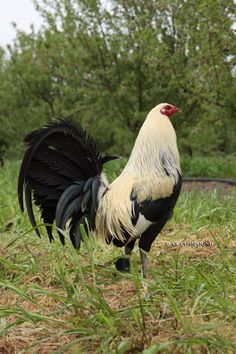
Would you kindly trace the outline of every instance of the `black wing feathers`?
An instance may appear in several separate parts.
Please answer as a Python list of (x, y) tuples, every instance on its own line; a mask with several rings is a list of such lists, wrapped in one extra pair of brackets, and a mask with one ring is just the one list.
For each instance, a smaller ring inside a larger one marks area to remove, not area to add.
[[(52, 225), (55, 219), (58, 229), (64, 229), (68, 220), (71, 219), (71, 225), (70, 236), (75, 247), (78, 248), (81, 241), (80, 230), (80, 225), (85, 223), (85, 215), (92, 218), (90, 222), (93, 226), (95, 222), (96, 209), (98, 204), (97, 197), (98, 190), (101, 183), (100, 176), (103, 164), (115, 157), (101, 157), (95, 144), (90, 136), (86, 134), (82, 128), (75, 123), (72, 119), (64, 118), (49, 124), (42, 128), (31, 133), (26, 136), (25, 141), (28, 146), (23, 159), (18, 180), (18, 192), (19, 202), (22, 212), (24, 209), (24, 198), (26, 204), (27, 210), (32, 226), (36, 228), (36, 224), (32, 204), (32, 193), (36, 205), (40, 207), (42, 217), (45, 223), (49, 239), (53, 239), (51, 223)], [(64, 235), (59, 231), (60, 240), (64, 245)], [(40, 232), (36, 229), (37, 235), (40, 236)]]
[(174, 186), (172, 194), (169, 196), (164, 198), (160, 198), (156, 200), (147, 199), (141, 203), (137, 203), (137, 196), (135, 196), (135, 192), (132, 190), (130, 198), (132, 201), (132, 219), (133, 225), (136, 225), (140, 212), (144, 216), (146, 220), (153, 222), (158, 222), (165, 214), (168, 217), (172, 212), (178, 198), (181, 189), (182, 183), (182, 178), (179, 173), (178, 183)]
[(152, 243), (155, 239), (166, 223), (171, 216), (180, 192), (182, 184), (182, 178), (179, 173), (178, 182), (174, 186), (172, 194), (168, 197), (162, 198), (155, 200), (148, 199), (141, 203), (138, 203), (133, 192), (132, 199), (133, 224), (136, 225), (137, 221), (141, 213), (145, 218), (153, 223), (142, 233), (139, 243), (139, 248), (149, 252), (151, 247)]

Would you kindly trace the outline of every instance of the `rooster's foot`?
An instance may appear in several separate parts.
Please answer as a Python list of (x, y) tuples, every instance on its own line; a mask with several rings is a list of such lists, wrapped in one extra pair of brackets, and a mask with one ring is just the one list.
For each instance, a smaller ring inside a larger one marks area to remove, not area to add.
[(115, 265), (117, 270), (125, 272), (129, 272), (130, 270), (130, 260), (129, 258), (121, 257), (123, 258), (119, 258), (116, 262)]

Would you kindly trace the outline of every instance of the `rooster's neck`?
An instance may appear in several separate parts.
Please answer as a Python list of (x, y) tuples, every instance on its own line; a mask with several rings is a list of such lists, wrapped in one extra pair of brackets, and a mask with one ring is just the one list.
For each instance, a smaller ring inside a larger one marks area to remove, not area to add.
[(141, 128), (135, 143), (130, 157), (122, 173), (123, 174), (131, 174), (138, 177), (154, 176), (163, 177), (170, 176), (173, 181), (177, 182), (180, 171), (180, 167), (179, 156), (176, 139), (176, 135), (173, 127), (168, 117), (152, 110), (147, 117)]

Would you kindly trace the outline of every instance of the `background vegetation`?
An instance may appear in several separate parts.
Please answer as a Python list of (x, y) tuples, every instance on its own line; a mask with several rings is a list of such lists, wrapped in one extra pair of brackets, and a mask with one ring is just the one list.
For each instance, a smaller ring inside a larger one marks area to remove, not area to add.
[(44, 18), (44, 25), (38, 33), (32, 26), (31, 33), (25, 33), (16, 28), (16, 39), (6, 50), (0, 49), (0, 144), (9, 157), (20, 157), (22, 150), (22, 139), (25, 133), (61, 115), (74, 114), (84, 127), (93, 135), (102, 151), (111, 151), (125, 156), (129, 154), (133, 142), (147, 112), (158, 103), (167, 101), (175, 104), (182, 108), (183, 114), (172, 120), (178, 135), (181, 151), (191, 155), (234, 154), (236, 150), (236, 89), (235, 66), (236, 36), (233, 28), (236, 6), (234, 0), (174, 0), (131, 0), (127, 1), (121, 0), (102, 1), (98, 0), (34, 0), (35, 6)]

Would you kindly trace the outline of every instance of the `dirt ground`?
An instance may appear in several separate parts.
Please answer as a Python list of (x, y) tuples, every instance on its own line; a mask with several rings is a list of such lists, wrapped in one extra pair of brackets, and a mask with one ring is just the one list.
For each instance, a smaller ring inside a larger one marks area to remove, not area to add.
[(221, 192), (222, 194), (226, 194), (235, 191), (236, 187), (235, 185), (232, 185), (227, 183), (215, 182), (216, 181), (208, 182), (203, 182), (193, 181), (195, 182), (189, 181), (184, 181), (183, 184), (182, 190), (185, 191), (191, 191), (195, 190), (210, 191), (217, 190)]

